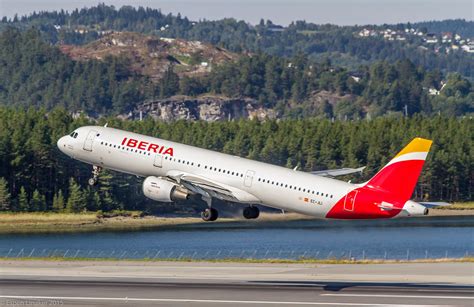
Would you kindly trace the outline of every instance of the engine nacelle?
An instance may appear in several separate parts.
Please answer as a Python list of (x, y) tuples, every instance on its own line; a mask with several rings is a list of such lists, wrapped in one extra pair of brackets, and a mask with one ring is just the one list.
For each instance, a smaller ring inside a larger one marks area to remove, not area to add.
[(153, 200), (163, 202), (170, 202), (178, 200), (185, 200), (189, 198), (189, 193), (188, 191), (169, 181), (165, 180), (159, 178), (154, 176), (150, 176), (145, 179), (143, 183), (143, 192), (145, 196)]

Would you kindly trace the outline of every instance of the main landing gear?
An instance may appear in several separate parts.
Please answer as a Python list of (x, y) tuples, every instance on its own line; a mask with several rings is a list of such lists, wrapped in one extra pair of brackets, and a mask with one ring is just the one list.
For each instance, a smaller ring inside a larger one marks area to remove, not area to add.
[(88, 181), (88, 183), (90, 186), (94, 186), (96, 185), (98, 181), (98, 177), (102, 168), (94, 165), (93, 167), (92, 174), (92, 179), (91, 177)]
[(249, 219), (254, 219), (258, 218), (259, 214), (260, 213), (258, 208), (257, 207), (249, 206), (243, 210), (243, 214), (244, 218)]
[(206, 202), (208, 206), (205, 210), (201, 212), (201, 218), (205, 221), (215, 221), (218, 217), (218, 212), (216, 209), (212, 208), (212, 197), (208, 196), (203, 196), (202, 199)]

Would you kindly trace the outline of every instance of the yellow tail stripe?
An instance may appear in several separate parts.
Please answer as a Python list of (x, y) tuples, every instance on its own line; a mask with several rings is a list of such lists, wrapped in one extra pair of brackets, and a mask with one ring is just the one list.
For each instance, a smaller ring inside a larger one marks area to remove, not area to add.
[(395, 156), (395, 158), (408, 153), (419, 152), (428, 152), (431, 146), (432, 142), (432, 140), (425, 139), (421, 138), (415, 138), (404, 148)]

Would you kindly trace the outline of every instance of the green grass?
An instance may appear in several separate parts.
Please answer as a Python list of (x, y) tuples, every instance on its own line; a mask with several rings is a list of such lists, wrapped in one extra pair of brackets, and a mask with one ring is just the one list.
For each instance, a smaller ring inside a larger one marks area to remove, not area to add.
[(440, 206), (435, 208), (435, 209), (440, 210), (474, 210), (474, 201), (470, 201), (472, 202), (458, 202), (448, 206)]
[(62, 232), (78, 232), (118, 230), (136, 230), (147, 229), (157, 227), (177, 225), (193, 223), (201, 221), (199, 218), (187, 218), (189, 217), (177, 218), (141, 217), (143, 215), (138, 211), (118, 211), (103, 213), (99, 212), (77, 213), (52, 213), (30, 212), (0, 213), (0, 234), (9, 233), (39, 233)]

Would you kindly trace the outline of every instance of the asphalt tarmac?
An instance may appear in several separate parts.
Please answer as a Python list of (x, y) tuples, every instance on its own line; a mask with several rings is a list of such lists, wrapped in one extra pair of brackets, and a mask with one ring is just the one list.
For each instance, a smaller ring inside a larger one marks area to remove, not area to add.
[(365, 264), (361, 265), (285, 264), (205, 263), (187, 263), (171, 262), (145, 263), (124, 261), (118, 262), (75, 262), (21, 261), (0, 261), (0, 304), (8, 306), (70, 306), (249, 306), (317, 306), (435, 306), (474, 306), (474, 263)]

